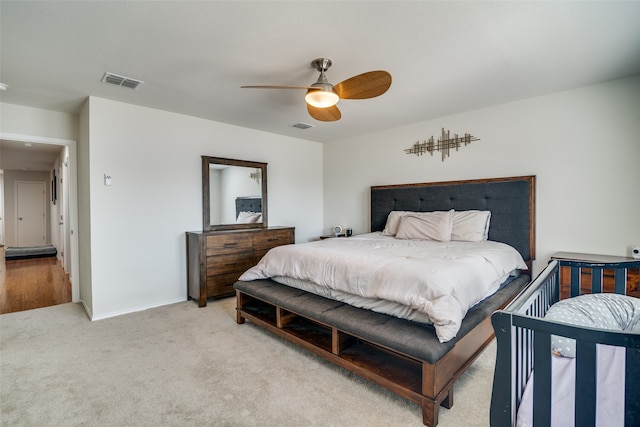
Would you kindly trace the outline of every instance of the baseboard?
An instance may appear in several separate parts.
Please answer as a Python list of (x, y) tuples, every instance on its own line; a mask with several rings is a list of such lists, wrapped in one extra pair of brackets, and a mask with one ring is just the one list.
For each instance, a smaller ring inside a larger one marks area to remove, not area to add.
[(120, 316), (126, 314), (133, 313), (167, 305), (183, 302), (187, 300), (186, 297), (182, 297), (152, 304), (144, 306), (136, 307), (128, 309), (116, 311), (99, 315), (90, 315), (91, 321), (95, 321)]
[(85, 301), (81, 300), (80, 302), (83, 307), (89, 318), (90, 319), (92, 319), (93, 315), (91, 310), (85, 303)]

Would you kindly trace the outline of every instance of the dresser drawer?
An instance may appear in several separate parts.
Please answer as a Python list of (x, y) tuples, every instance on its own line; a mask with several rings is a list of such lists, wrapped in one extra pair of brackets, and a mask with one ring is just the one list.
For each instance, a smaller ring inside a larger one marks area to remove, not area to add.
[(243, 272), (237, 272), (223, 275), (215, 276), (211, 276), (207, 278), (207, 295), (218, 296), (225, 295), (234, 293), (233, 285), (237, 280), (242, 273)]
[(221, 234), (223, 235), (206, 236), (206, 256), (219, 255), (228, 253), (249, 252), (252, 250), (252, 240), (250, 236), (246, 234)]
[(259, 262), (269, 250), (270, 249), (262, 249), (264, 250), (254, 252), (253, 257), (254, 265), (258, 264)]
[(292, 243), (292, 231), (289, 229), (285, 229), (281, 230), (273, 230), (256, 233), (253, 237), (253, 247), (256, 252), (265, 252), (269, 249), (278, 246)]
[(250, 249), (242, 254), (234, 254), (214, 256), (207, 257), (206, 276), (217, 276), (236, 272), (240, 272), (240, 274), (254, 265), (254, 260), (253, 253)]

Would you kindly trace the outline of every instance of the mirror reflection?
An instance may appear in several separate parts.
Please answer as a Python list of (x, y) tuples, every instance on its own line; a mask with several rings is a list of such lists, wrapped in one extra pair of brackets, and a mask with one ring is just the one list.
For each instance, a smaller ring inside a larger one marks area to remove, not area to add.
[(217, 230), (222, 229), (266, 227), (266, 163), (254, 162), (203, 156), (203, 230)]

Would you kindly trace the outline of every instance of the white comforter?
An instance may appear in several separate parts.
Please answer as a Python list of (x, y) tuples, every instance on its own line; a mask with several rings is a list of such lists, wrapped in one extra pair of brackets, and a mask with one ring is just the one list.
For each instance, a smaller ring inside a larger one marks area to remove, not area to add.
[(293, 278), (292, 282), (300, 281), (308, 282), (328, 288), (331, 295), (340, 300), (340, 294), (352, 295), (368, 299), (390, 301), (417, 311), (435, 327), (439, 341), (445, 342), (455, 337), (467, 310), (490, 294), (494, 293), (513, 270), (527, 268), (520, 254), (513, 248), (505, 244), (491, 241), (477, 242), (444, 242), (401, 240), (375, 233), (371, 233), (347, 238), (336, 238), (300, 244), (280, 246), (270, 250), (255, 267), (248, 270), (239, 278), (244, 281), (283, 277)]

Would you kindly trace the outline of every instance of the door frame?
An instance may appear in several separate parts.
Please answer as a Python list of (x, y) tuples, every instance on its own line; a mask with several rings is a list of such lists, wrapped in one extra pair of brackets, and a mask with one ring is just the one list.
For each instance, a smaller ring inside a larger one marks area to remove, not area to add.
[(79, 269), (78, 237), (77, 233), (78, 227), (77, 174), (77, 141), (75, 140), (19, 134), (0, 132), (0, 139), (26, 143), (29, 142), (34, 143), (55, 145), (68, 147), (69, 153), (69, 181), (68, 202), (69, 210), (67, 213), (69, 226), (67, 229), (69, 234), (70, 246), (70, 255), (71, 265), (70, 278), (72, 290), (72, 302), (80, 302)]
[(4, 171), (0, 169), (0, 246), (4, 246), (5, 232), (5, 227), (4, 196)]

